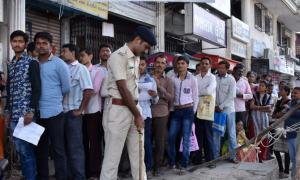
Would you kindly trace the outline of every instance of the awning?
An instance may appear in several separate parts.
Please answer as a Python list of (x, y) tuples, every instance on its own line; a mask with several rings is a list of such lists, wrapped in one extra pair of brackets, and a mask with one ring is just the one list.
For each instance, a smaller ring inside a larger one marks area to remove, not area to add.
[[(218, 63), (224, 60), (228, 61), (230, 65), (230, 70), (234, 70), (233, 69), (236, 65), (236, 64), (240, 63), (240, 62), (230, 59), (225, 58), (217, 55), (203, 54), (196, 54), (192, 55), (192, 56), (186, 53), (181, 54), (181, 55), (186, 57), (190, 60), (189, 69), (191, 69), (195, 70), (196, 69), (196, 65), (199, 61), (200, 63), (201, 58), (208, 57), (211, 59), (212, 63), (212, 68), (214, 69), (218, 67)], [(174, 56), (179, 53), (167, 53), (165, 52), (164, 54), (167, 58), (167, 68), (172, 67), (172, 63), (174, 59)], [(151, 55), (150, 55), (147, 60), (148, 65), (151, 67), (153, 66), (156, 55), (157, 56), (162, 53), (156, 53)]]
[(228, 61), (230, 65), (230, 70), (234, 70), (232, 69), (237, 65), (235, 64), (239, 64), (240, 62), (230, 59), (225, 58), (217, 55), (203, 54), (196, 54), (194, 55), (193, 56), (193, 57), (200, 58), (209, 57), (211, 59), (212, 63), (212, 67), (213, 69), (218, 67), (218, 63), (224, 60)]

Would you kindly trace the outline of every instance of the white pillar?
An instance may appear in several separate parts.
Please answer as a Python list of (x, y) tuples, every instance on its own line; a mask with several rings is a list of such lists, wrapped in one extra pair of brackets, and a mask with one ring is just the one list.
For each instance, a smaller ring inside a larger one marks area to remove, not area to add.
[(295, 56), (296, 56), (296, 41), (297, 37), (296, 36), (296, 32), (294, 31), (292, 31), (291, 44), (292, 55)]
[[(251, 18), (253, 18), (253, 13), (251, 13), (251, 0), (242, 0), (241, 3), (242, 21), (249, 25), (251, 27)], [(246, 71), (250, 71), (251, 69), (251, 56), (252, 52), (251, 45), (251, 39), (247, 44), (247, 55), (245, 61), (243, 62), (245, 66)], [(251, 28), (250, 29), (250, 34), (251, 32)], [(251, 33), (250, 36), (251, 38)]]
[(226, 23), (228, 25), (224, 28), (227, 28), (226, 33), (227, 31), (227, 47), (225, 51), (225, 54), (226, 58), (231, 59), (231, 46), (232, 30), (232, 23), (231, 19), (228, 19)]
[[(9, 18), (8, 26), (9, 28), (9, 34), (16, 30), (21, 30), (25, 32), (25, 8), (26, 0), (8, 0)], [(10, 47), (9, 54), (9, 59), (12, 59), (14, 54), (14, 53)]]
[(154, 51), (159, 51), (164, 52), (165, 50), (165, 3), (163, 2), (158, 2), (157, 4), (157, 8), (156, 15), (157, 13), (156, 19), (156, 23), (155, 32), (157, 40), (157, 49)]
[(62, 44), (70, 43), (70, 19), (69, 17), (67, 18), (63, 18), (61, 22), (61, 44)]

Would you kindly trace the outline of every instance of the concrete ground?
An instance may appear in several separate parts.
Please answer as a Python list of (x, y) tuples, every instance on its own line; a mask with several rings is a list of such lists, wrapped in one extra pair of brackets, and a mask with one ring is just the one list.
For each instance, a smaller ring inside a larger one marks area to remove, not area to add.
[[(169, 170), (164, 171), (164, 175), (160, 177), (153, 177), (152, 180), (275, 180), (279, 179), (278, 176), (278, 170), (277, 163), (275, 159), (272, 160), (263, 162), (264, 163), (246, 163), (234, 164), (226, 162), (222, 162), (218, 163), (216, 169), (202, 168), (197, 170), (192, 173), (188, 173), (182, 176), (177, 175), (175, 171)], [(131, 178), (121, 179), (124, 180), (131, 180)]]
[[(278, 176), (278, 168), (277, 163), (275, 159), (272, 160), (263, 162), (264, 163), (244, 163), (234, 164), (226, 162), (222, 162), (218, 163), (216, 169), (202, 168), (197, 170), (192, 173), (189, 172), (185, 175), (178, 175), (176, 171), (172, 170), (163, 170), (164, 174), (160, 177), (153, 177), (152, 180), (275, 180), (279, 179)], [(20, 180), (21, 177), (19, 172), (16, 171), (14, 176), (7, 180)], [(53, 163), (50, 161), (50, 175), (53, 175), (54, 173)], [(120, 180), (132, 180), (132, 178), (124, 178), (126, 179), (121, 178)], [(53, 176), (49, 180), (56, 180)]]

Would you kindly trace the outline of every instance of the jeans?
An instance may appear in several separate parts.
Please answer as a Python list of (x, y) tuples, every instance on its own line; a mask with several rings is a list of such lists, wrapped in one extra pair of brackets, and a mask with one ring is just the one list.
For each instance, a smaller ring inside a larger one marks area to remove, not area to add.
[(297, 156), (296, 152), (297, 154), (296, 150), (297, 146), (296, 148), (297, 143), (296, 145), (297, 141), (296, 142), (297, 138), (291, 138), (293, 139), (288, 139), (288, 147), (291, 163), (292, 161), (292, 166), (291, 175), (292, 179), (296, 174), (296, 154)]
[(145, 129), (144, 134), (145, 132), (144, 139), (145, 157), (145, 159), (146, 171), (150, 171), (153, 170), (153, 163), (152, 146), (152, 120), (151, 118), (147, 118), (146, 120), (145, 118)]
[[(237, 147), (236, 132), (235, 114), (234, 112), (227, 114), (226, 127), (227, 132), (228, 136), (229, 145), (229, 149), (228, 149), (231, 155), (230, 154), (230, 159), (234, 159), (236, 155), (235, 148)], [(214, 159), (218, 158), (220, 154), (220, 149), (221, 137), (218, 133), (214, 132), (213, 131), (214, 147)]]
[(190, 144), (190, 138), (192, 129), (192, 125), (194, 121), (194, 116), (193, 107), (189, 107), (187, 108), (179, 109), (174, 111), (171, 122), (170, 123), (170, 127), (168, 141), (168, 146), (169, 165), (173, 166), (174, 165), (175, 165), (176, 154), (176, 150), (175, 145), (176, 138), (180, 129), (182, 130), (183, 142), (183, 149), (181, 163), (182, 168), (186, 168), (188, 164), (190, 152), (189, 150)]
[(205, 159), (206, 162), (213, 160), (213, 132), (212, 127), (213, 121), (205, 120), (201, 120), (196, 118), (195, 123), (195, 132), (198, 142), (199, 146), (199, 150), (195, 152), (195, 163), (198, 164), (202, 163), (202, 149), (204, 149)]
[(70, 111), (65, 114), (65, 127), (66, 147), (67, 157), (68, 175), (68, 179), (77, 180), (81, 180), (85, 179), (85, 161), (84, 150), (82, 132), (82, 120), (81, 116), (75, 116), (73, 115), (73, 111)]
[[(35, 180), (36, 178), (36, 158), (35, 154), (34, 147), (33, 145), (23, 140), (13, 137), (13, 141), (15, 145), (16, 149), (17, 152), (20, 157), (22, 172), (22, 173), (26, 180)], [(17, 124), (17, 122), (11, 122), (11, 128), (12, 132), (13, 132)]]
[(39, 143), (37, 147), (37, 166), (38, 178), (36, 179), (43, 180), (48, 180), (49, 178), (48, 162), (49, 148), (49, 139), (53, 150), (53, 156), (55, 167), (55, 176), (56, 180), (67, 180), (67, 165), (65, 149), (64, 126), (65, 122), (64, 119), (64, 115), (65, 114), (61, 113), (56, 116), (44, 119), (37, 119), (37, 123), (45, 128), (44, 132), (40, 139)]

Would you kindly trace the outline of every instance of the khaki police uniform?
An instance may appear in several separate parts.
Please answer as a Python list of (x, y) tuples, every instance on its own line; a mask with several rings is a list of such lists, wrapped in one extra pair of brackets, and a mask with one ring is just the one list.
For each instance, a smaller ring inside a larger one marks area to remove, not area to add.
[[(126, 44), (125, 45), (113, 53), (111, 55), (108, 61), (108, 65), (107, 88), (109, 97), (106, 101), (103, 118), (103, 126), (105, 134), (105, 148), (104, 157), (100, 180), (116, 180), (117, 178), (118, 168), (125, 141), (127, 146), (131, 167), (132, 176), (134, 180), (139, 180), (139, 135), (134, 122), (134, 117), (133, 115), (127, 106), (114, 104), (112, 99), (122, 99), (119, 91), (117, 87), (116, 81), (121, 80), (126, 80), (127, 86), (132, 95), (134, 100), (138, 100), (138, 89), (139, 69), (138, 71), (139, 63), (139, 57), (135, 56)], [(143, 173), (144, 179), (146, 179), (145, 166), (143, 162)], [(142, 157), (144, 157), (144, 149), (142, 151)], [(137, 105), (139, 109), (141, 108)], [(144, 158), (142, 160), (144, 163)]]

